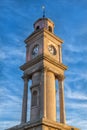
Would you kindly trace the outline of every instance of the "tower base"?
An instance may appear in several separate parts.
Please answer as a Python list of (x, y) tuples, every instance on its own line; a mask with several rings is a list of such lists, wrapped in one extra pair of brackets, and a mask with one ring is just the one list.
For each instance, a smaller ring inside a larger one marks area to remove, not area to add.
[(41, 119), (38, 121), (36, 121), (32, 123), (33, 122), (29, 122), (15, 126), (8, 129), (6, 130), (78, 130), (80, 129), (70, 126), (69, 126), (65, 124), (60, 123), (48, 120), (49, 119)]

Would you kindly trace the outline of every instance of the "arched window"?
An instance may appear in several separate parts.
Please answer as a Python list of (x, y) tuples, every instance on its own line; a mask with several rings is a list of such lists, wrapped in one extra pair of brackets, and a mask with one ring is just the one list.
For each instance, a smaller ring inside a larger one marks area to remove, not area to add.
[(48, 29), (51, 33), (52, 31), (52, 27), (50, 26), (49, 25)]
[(36, 30), (39, 30), (41, 28), (38, 26), (37, 25)]
[(32, 106), (37, 106), (37, 91), (35, 91), (37, 90), (33, 91), (32, 96)]

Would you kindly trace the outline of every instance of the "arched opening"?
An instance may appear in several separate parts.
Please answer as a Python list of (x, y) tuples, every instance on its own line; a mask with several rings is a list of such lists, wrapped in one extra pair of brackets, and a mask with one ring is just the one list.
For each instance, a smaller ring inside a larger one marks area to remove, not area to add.
[(48, 29), (51, 33), (52, 31), (52, 27), (50, 26), (49, 25)]
[(36, 30), (39, 30), (41, 28), (38, 26), (37, 25)]
[(32, 106), (37, 106), (37, 91), (35, 91), (37, 90), (33, 91), (32, 96)]

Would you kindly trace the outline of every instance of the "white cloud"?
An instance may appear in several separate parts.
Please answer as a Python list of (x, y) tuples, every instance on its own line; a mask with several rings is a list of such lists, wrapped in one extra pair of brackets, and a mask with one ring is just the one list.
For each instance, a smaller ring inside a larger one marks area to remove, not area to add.
[(83, 52), (82, 48), (79, 47), (72, 43), (67, 43), (65, 50), (70, 52), (74, 52), (72, 53), (76, 52), (78, 53), (81, 52), (79, 53)]
[(78, 68), (80, 69), (76, 71), (73, 71), (67, 70), (66, 75), (67, 73), (67, 77), (65, 78), (65, 82), (69, 83), (72, 82), (70, 83), (74, 82), (85, 81), (83, 80), (87, 81), (87, 74), (85, 69), (85, 74), (82, 69)]
[(82, 130), (84, 126), (84, 130), (87, 130), (87, 121), (82, 119), (78, 117), (77, 119), (76, 115), (73, 119), (69, 119), (67, 120), (67, 124), (72, 126), (75, 127), (76, 127)]
[(0, 60), (5, 59), (6, 58), (6, 54), (2, 51), (0, 49)]
[(0, 121), (0, 130), (4, 130), (8, 128), (12, 127), (20, 123), (19, 121), (10, 121), (4, 120), (6, 121)]
[[(22, 103), (22, 96), (24, 95), (20, 95), (24, 92), (23, 91), (22, 89), (21, 91), (19, 86), (19, 90), (18, 89), (18, 87), (14, 87), (14, 85), (12, 85), (11, 91), (9, 87), (9, 90), (8, 87), (4, 86), (1, 87), (0, 90), (1, 95), (0, 98), (1, 105), (0, 110), (0, 117), (2, 120), (8, 117), (8, 119), (7, 119), (10, 123), (11, 126), (11, 121), (9, 120), (13, 120), (15, 123), (15, 120), (19, 120), (20, 122), (21, 118)], [(28, 110), (29, 108), (28, 113), (28, 119), (29, 121), (30, 113), (30, 93), (29, 91), (28, 102)], [(3, 122), (6, 127), (6, 124), (5, 123), (7, 122)], [(20, 92), (16, 92), (18, 91), (19, 91)], [(15, 124), (17, 125), (16, 122)], [(0, 127), (2, 127), (1, 125)]]
[[(79, 53), (77, 54), (86, 53), (87, 51), (87, 43), (86, 45), (87, 37), (87, 28), (86, 30), (87, 22), (86, 24), (82, 24), (78, 29), (76, 28), (72, 28), (72, 32), (74, 33), (70, 34), (69, 39), (67, 36), (66, 38), (65, 45), (64, 43), (64, 48), (63, 48), (66, 53), (68, 50), (70, 56), (70, 53)], [(80, 56), (83, 57), (83, 56), (84, 55)], [(79, 56), (78, 58), (80, 58)], [(86, 57), (87, 59), (87, 56)]]
[[(68, 109), (73, 108), (71, 109), (76, 110), (80, 111), (78, 110), (82, 111), (83, 109), (84, 112), (84, 114), (87, 109), (87, 104), (82, 103), (80, 102), (81, 103), (77, 102), (73, 101), (74, 102), (70, 101), (72, 102), (68, 101), (70, 102), (66, 102), (66, 105), (67, 109), (70, 108)], [(84, 115), (87, 116), (87, 114)], [(80, 114), (79, 112), (78, 115)], [(71, 112), (70, 111), (70, 113), (71, 113)]]
[(72, 91), (72, 90), (69, 85), (68, 87), (68, 84), (66, 84), (67, 86), (65, 90), (65, 94), (66, 98), (73, 99), (82, 100), (80, 101), (85, 100), (87, 100), (87, 95), (83, 93), (83, 91), (80, 92), (79, 90), (77, 91)]
[(5, 59), (10, 57), (11, 59), (12, 56), (21, 57), (25, 58), (25, 54), (24, 50), (20, 48), (20, 50), (18, 47), (18, 49), (14, 47), (14, 48), (9, 47), (11, 48), (7, 47), (5, 47), (3, 51), (3, 49), (1, 50), (0, 51), (0, 57), (1, 59)]

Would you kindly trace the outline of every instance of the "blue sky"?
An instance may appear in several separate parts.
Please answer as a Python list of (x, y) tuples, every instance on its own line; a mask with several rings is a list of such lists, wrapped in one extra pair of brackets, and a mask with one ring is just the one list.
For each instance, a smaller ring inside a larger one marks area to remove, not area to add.
[[(66, 78), (65, 81), (65, 95), (66, 115), (67, 123), (68, 125), (72, 125), (81, 129), (82, 130), (87, 130), (87, 0), (52, 0), (54, 1), (48, 0), (0, 0), (0, 69), (0, 124), (0, 130), (4, 130), (4, 129), (15, 125), (19, 123), (20, 123), (21, 115), (23, 86), (23, 82), (21, 78), (22, 74), (22, 71), (18, 67), (24, 63), (25, 63), (25, 46), (24, 41), (28, 35), (32, 33), (33, 31), (33, 24), (38, 18), (42, 17), (42, 8), (41, 10), (42, 5), (45, 5), (46, 9), (46, 17), (52, 19), (55, 24), (55, 34), (60, 37), (64, 40), (64, 43), (62, 47), (63, 57), (63, 63), (68, 66), (68, 70), (65, 73)], [(59, 119), (59, 113), (57, 110), (57, 116)], [(28, 112), (28, 120), (29, 118), (29, 110)], [(30, 93), (29, 95), (29, 100), (30, 98)], [(58, 109), (58, 105), (57, 103), (57, 107)]]

